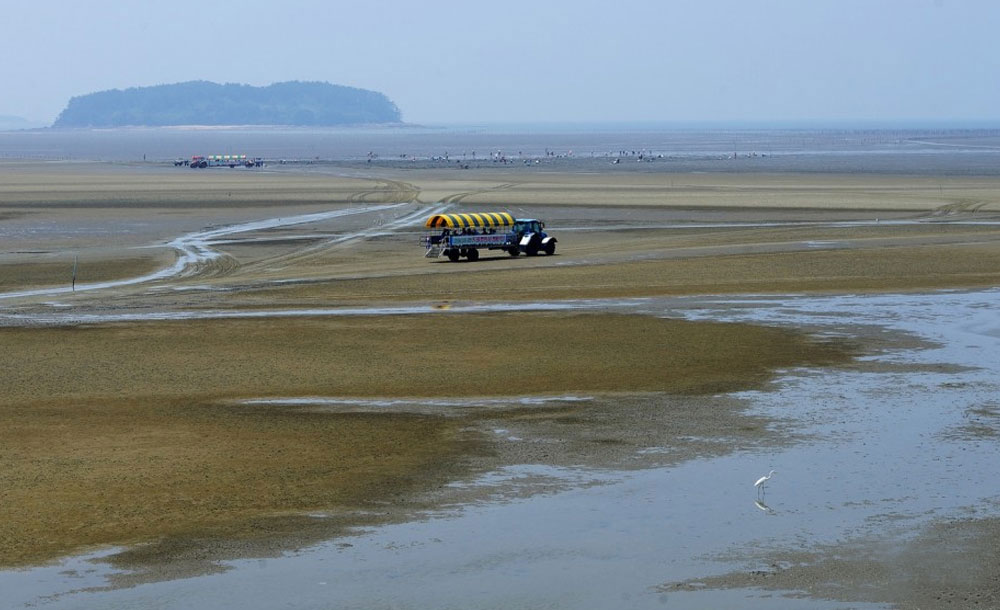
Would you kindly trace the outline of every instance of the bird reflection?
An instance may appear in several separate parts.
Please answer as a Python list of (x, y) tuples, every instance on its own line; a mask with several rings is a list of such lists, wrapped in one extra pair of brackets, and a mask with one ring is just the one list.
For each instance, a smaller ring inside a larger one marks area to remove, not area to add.
[(775, 511), (761, 500), (755, 500), (754, 503), (757, 508), (766, 513), (770, 515), (775, 514)]

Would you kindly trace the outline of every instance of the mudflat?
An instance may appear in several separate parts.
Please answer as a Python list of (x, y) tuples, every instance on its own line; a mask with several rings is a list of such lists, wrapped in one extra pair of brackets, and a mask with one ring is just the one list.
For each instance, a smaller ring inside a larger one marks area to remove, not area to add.
[[(498, 419), (543, 427), (604, 456), (651, 417), (688, 421), (685, 437), (781, 443), (758, 416), (708, 411), (721, 393), (765, 387), (779, 369), (842, 366), (879, 345), (877, 340), (835, 341), (788, 329), (591, 312), (460, 313), (465, 306), (702, 294), (909, 291), (998, 285), (1000, 271), (1000, 179), (989, 177), (919, 177), (871, 175), (600, 173), (508, 169), (458, 170), (382, 168), (366, 171), (330, 164), (252, 172), (194, 171), (150, 164), (40, 163), (0, 162), (0, 335), (4, 390), (0, 403), (1, 565), (30, 565), (98, 545), (146, 544), (120, 556), (155, 571), (193, 548), (218, 548), (235, 539), (257, 543), (225, 552), (249, 555), (300, 544), (305, 530), (318, 540), (349, 524), (373, 521), (372, 506), (405, 505), (445, 484), (524, 459), (488, 432)], [(543, 219), (559, 241), (555, 256), (517, 257), (489, 251), (476, 263), (423, 258), (422, 219), (434, 211), (493, 211)], [(249, 400), (311, 398), (404, 400), (421, 408), (329, 409)], [(308, 314), (313, 309), (388, 307), (432, 308), (433, 314), (331, 318)], [(524, 408), (519, 396), (596, 395), (598, 407), (560, 403)], [(726, 450), (721, 442), (709, 449), (666, 436), (656, 439), (683, 459)], [(177, 272), (129, 283), (173, 265), (184, 235), (201, 256)], [(489, 411), (436, 408), (435, 400), (496, 399)], [(339, 516), (319, 529), (302, 517), (313, 512)]]
[[(83, 544), (117, 544), (184, 536), (264, 535), (251, 526), (253, 520), (291, 511), (335, 510), (392, 498), (459, 460), (459, 430), (474, 425), (468, 414), (460, 418), (408, 414), (311, 413), (302, 409), (244, 405), (240, 400), (310, 396), (397, 398), (401, 397), (534, 395), (567, 392), (660, 392), (708, 394), (761, 386), (776, 367), (843, 363), (849, 358), (849, 348), (766, 327), (689, 322), (607, 314), (564, 316), (538, 314), (446, 315), (336, 320), (313, 319), (201, 321), (55, 328), (0, 328), (5, 353), (0, 358), (9, 388), (0, 404), (6, 501), (1, 509), (4, 563), (45, 559)], [(552, 346), (551, 351), (523, 359), (520, 347), (526, 344)], [(472, 339), (488, 328), (497, 330), (488, 350)]]

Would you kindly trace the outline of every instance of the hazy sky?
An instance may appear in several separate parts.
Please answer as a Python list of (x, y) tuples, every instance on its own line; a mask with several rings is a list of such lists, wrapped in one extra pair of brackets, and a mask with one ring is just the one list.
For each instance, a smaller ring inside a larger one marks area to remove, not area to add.
[(50, 123), (72, 96), (95, 91), (200, 79), (261, 85), (287, 80), (317, 80), (382, 91), (400, 106), (405, 121), (422, 123), (565, 121), (924, 120), (995, 120), (1000, 118), (1000, 46), (996, 42), (1000, 5), (996, 0), (552, 0), (373, 1), (145, 0), (0, 0), (0, 113)]

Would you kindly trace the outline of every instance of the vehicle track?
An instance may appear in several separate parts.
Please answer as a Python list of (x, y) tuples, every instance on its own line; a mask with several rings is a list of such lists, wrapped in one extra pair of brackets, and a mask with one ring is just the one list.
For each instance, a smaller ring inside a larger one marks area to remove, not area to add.
[(138, 277), (96, 283), (78, 284), (74, 287), (66, 286), (0, 293), (0, 300), (20, 298), (45, 297), (74, 293), (99, 291), (168, 280), (197, 277), (232, 274), (239, 265), (234, 258), (213, 248), (216, 242), (235, 234), (319, 222), (339, 217), (376, 212), (406, 205), (402, 202), (371, 207), (341, 209), (327, 212), (264, 219), (243, 223), (205, 229), (180, 236), (166, 244), (177, 252), (177, 258), (172, 266)]
[(508, 190), (517, 186), (517, 183), (505, 183), (489, 188), (463, 192), (458, 193), (447, 196), (441, 199), (441, 203), (456, 204), (460, 203), (466, 198), (474, 195), (497, 191)]
[[(371, 227), (326, 240), (321, 243), (309, 245), (293, 251), (242, 265), (241, 270), (250, 273), (257, 272), (278, 266), (301, 264), (325, 255), (332, 250), (350, 246), (358, 241), (376, 236), (390, 234), (400, 229), (418, 224), (427, 216), (443, 212), (470, 196), (483, 193), (514, 188), (517, 183), (505, 183), (490, 188), (461, 192), (446, 196), (430, 207), (422, 207), (400, 218), (386, 220), (380, 216)], [(385, 179), (375, 179), (386, 187), (362, 191), (350, 196), (353, 203), (366, 203), (367, 198), (376, 194), (394, 193), (411, 195), (410, 203), (418, 204), (420, 188), (407, 182)]]
[[(373, 180), (378, 184), (376, 188), (356, 192), (349, 197), (350, 201), (363, 206), (305, 215), (272, 218), (200, 230), (176, 238), (167, 244), (177, 252), (177, 259), (173, 265), (145, 275), (112, 281), (0, 293), (0, 300), (23, 299), (100, 291), (157, 282), (228, 277), (254, 272), (278, 265), (301, 263), (320, 256), (332, 249), (350, 246), (358, 241), (380, 235), (390, 234), (406, 227), (418, 225), (426, 216), (444, 212), (468, 197), (477, 194), (512, 188), (518, 185), (513, 183), (501, 184), (490, 188), (451, 194), (430, 207), (419, 204), (420, 187), (403, 181), (379, 178)], [(237, 258), (216, 248), (219, 242), (239, 243), (228, 238), (238, 234), (320, 222), (339, 217), (372, 213), (380, 213), (373, 225), (284, 254), (242, 265)], [(399, 217), (387, 220), (380, 214), (407, 205), (418, 206)]]
[(420, 188), (410, 183), (402, 181), (379, 178), (370, 179), (377, 184), (376, 188), (355, 192), (348, 197), (348, 202), (353, 204), (362, 203), (360, 204), (403, 202), (414, 201), (420, 196)]
[(973, 200), (963, 200), (957, 202), (940, 206), (931, 213), (932, 216), (952, 215), (965, 212), (979, 212), (990, 202)]
[(373, 221), (371, 226), (344, 234), (294, 251), (259, 260), (242, 266), (241, 271), (252, 273), (261, 271), (278, 266), (286, 266), (306, 263), (311, 260), (327, 255), (330, 251), (350, 246), (359, 241), (381, 235), (391, 234), (403, 228), (418, 225), (429, 215), (443, 212), (449, 208), (449, 204), (442, 204), (429, 207), (419, 207), (399, 217), (387, 220), (381, 215)]

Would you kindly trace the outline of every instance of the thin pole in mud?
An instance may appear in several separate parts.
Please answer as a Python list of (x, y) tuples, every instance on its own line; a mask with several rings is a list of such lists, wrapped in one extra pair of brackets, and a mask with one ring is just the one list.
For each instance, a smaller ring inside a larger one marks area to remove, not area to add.
[(71, 287), (73, 292), (75, 292), (75, 285), (77, 273), (78, 263), (78, 254), (74, 256), (74, 262), (72, 274), (72, 278)]

